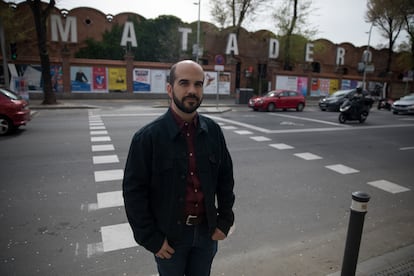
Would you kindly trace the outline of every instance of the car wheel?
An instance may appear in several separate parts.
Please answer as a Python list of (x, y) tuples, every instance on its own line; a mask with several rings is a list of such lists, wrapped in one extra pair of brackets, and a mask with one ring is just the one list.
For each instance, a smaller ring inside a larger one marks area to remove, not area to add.
[(346, 118), (344, 114), (340, 113), (338, 119), (341, 124), (344, 124), (346, 122)]
[(272, 112), (276, 111), (275, 110), (275, 104), (273, 103), (269, 103), (268, 108), (267, 106), (267, 111)]
[(13, 125), (11, 121), (6, 117), (2, 116), (0, 116), (0, 135), (4, 135), (10, 133), (13, 129)]
[(299, 103), (296, 108), (296, 111), (300, 112), (303, 111), (304, 107), (304, 104), (303, 103)]

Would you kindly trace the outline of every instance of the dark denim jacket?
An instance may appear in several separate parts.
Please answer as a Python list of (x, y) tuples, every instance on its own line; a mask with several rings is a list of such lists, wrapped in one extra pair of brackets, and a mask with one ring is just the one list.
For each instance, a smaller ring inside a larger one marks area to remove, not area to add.
[[(172, 242), (180, 239), (184, 223), (185, 192), (188, 160), (186, 142), (173, 118), (172, 111), (168, 110), (165, 114), (141, 129), (135, 134), (132, 140), (124, 172), (123, 187), (123, 195), (127, 217), (133, 231), (135, 240), (148, 250), (154, 253), (158, 252), (165, 238)], [(221, 129), (214, 121), (206, 117), (199, 115), (195, 144), (197, 168), (205, 200), (205, 210), (209, 229), (212, 234), (217, 226), (226, 236), (234, 220), (234, 215), (232, 209), (235, 198), (233, 191), (234, 183), (232, 161)]]

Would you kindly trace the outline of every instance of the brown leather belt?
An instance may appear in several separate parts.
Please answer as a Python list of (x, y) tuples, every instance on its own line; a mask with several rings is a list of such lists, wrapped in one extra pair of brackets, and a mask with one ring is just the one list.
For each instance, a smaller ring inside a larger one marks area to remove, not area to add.
[(188, 226), (192, 226), (201, 224), (204, 220), (204, 216), (200, 216), (188, 215), (189, 216), (185, 217), (185, 224)]

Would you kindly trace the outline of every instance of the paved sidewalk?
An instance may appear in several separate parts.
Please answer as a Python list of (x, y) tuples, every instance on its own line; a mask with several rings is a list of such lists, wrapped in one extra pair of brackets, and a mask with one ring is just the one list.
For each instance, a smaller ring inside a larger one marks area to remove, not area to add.
[[(358, 276), (414, 276), (414, 244), (408, 246), (386, 254), (368, 260), (358, 264), (356, 274)], [(326, 276), (340, 276), (341, 272), (339, 271), (332, 274)]]

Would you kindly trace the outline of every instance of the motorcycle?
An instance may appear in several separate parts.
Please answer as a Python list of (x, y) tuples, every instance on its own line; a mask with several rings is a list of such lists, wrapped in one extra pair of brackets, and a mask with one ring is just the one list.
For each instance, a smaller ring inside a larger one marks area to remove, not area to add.
[(344, 101), (340, 107), (340, 113), (338, 118), (339, 122), (343, 124), (347, 121), (358, 121), (361, 123), (365, 122), (369, 114), (370, 105), (362, 98), (360, 99), (355, 98), (351, 99), (348, 99)]
[(391, 109), (391, 105), (392, 107), (393, 100), (384, 98), (381, 98), (378, 102), (378, 107), (377, 105), (378, 110), (385, 109), (390, 111)]

